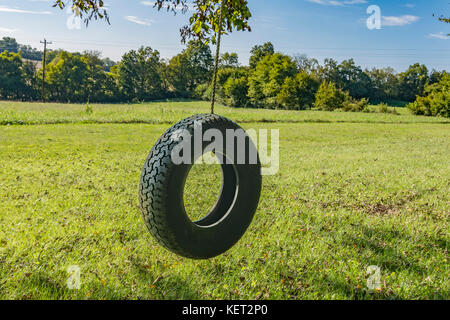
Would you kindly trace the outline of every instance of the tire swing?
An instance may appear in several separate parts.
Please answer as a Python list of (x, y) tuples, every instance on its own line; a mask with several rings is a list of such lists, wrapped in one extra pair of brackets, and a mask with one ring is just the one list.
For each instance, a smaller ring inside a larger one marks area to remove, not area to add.
[[(228, 119), (214, 114), (214, 108), (221, 33), (219, 29), (213, 84), (212, 103), (211, 114), (199, 114), (180, 121), (163, 134), (152, 149), (145, 163), (142, 173), (140, 184), (140, 206), (144, 221), (149, 231), (162, 246), (176, 254), (190, 259), (207, 259), (215, 257), (229, 250), (242, 238), (252, 221), (258, 205), (262, 186), (261, 167), (259, 156), (252, 141), (239, 125)], [(221, 155), (223, 160), (221, 164), (223, 181), (219, 198), (211, 211), (206, 213), (205, 217), (197, 221), (191, 221), (186, 212), (184, 204), (184, 189), (187, 177), (195, 161), (204, 154), (208, 152), (208, 143), (202, 142), (201, 152), (195, 151), (195, 131), (201, 123), (202, 138), (204, 133), (210, 129), (220, 132), (224, 140), (223, 146), (221, 150), (214, 149), (216, 156)], [(176, 136), (181, 132), (189, 132), (190, 141), (183, 141), (192, 145), (192, 150), (189, 163), (175, 164), (172, 159), (172, 154), (179, 144)], [(231, 153), (227, 147), (227, 132), (229, 130), (238, 130), (245, 135), (245, 158), (244, 165), (238, 158), (242, 159), (242, 148), (238, 149), (236, 142)], [(248, 161), (253, 150), (257, 157), (256, 161)], [(222, 21), (222, 9), (220, 21)]]

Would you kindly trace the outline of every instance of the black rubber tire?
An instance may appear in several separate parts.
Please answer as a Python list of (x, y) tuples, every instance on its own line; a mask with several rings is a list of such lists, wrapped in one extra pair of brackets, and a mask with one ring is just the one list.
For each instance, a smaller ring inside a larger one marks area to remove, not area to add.
[[(184, 129), (189, 131), (193, 136), (194, 128), (194, 122), (201, 122), (203, 132), (209, 129), (217, 129), (221, 131), (226, 141), (226, 129), (242, 129), (237, 124), (226, 118), (217, 115), (207, 114), (201, 114), (182, 120), (167, 131), (158, 141), (151, 151), (143, 169), (140, 186), (140, 206), (144, 221), (149, 231), (162, 246), (179, 255), (193, 259), (207, 259), (215, 257), (227, 251), (235, 245), (245, 233), (252, 221), (259, 202), (262, 182), (260, 161), (258, 156), (257, 164), (238, 164), (233, 159), (233, 164), (226, 163), (222, 164), (223, 179), (222, 190), (218, 201), (210, 213), (204, 218), (195, 222), (191, 221), (185, 211), (183, 195), (186, 179), (192, 166), (184, 164), (178, 165), (174, 164), (171, 157), (172, 151), (177, 144), (172, 138), (175, 132)], [(246, 134), (247, 150), (252, 147), (256, 149), (253, 143)], [(209, 143), (204, 143), (202, 153), (205, 149)]]

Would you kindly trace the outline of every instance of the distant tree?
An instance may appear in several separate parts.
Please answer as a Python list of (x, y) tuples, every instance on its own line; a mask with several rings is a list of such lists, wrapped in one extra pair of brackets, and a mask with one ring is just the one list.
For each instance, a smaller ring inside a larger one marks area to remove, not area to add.
[(418, 96), (415, 102), (412, 103), (407, 106), (413, 113), (417, 115), (434, 116), (440, 116), (450, 118), (450, 74), (444, 72), (440, 78), (439, 82), (432, 84), (426, 86), (424, 92), (424, 97)]
[[(54, 58), (47, 66), (47, 72), (45, 81), (48, 83), (47, 88), (48, 88), (47, 92), (49, 100), (54, 100), (64, 102), (85, 102), (88, 97), (85, 97), (86, 89), (88, 78), (88, 66), (86, 62), (80, 54), (73, 54), (65, 51), (61, 51), (58, 57)], [(42, 77), (42, 70), (40, 70), (39, 77)]]
[(117, 63), (109, 58), (106, 58), (102, 59), (102, 64), (104, 68), (105, 71), (109, 72), (113, 66), (115, 66)]
[(126, 100), (123, 94), (119, 85), (119, 64), (115, 64), (115, 65), (111, 67), (110, 71), (106, 73), (107, 79), (106, 77), (104, 88), (105, 86), (105, 94), (108, 98), (109, 101), (113, 102), (126, 101)]
[(447, 72), (445, 71), (438, 71), (434, 69), (433, 69), (430, 74), (429, 81), (430, 86), (432, 84), (438, 83)]
[(25, 100), (33, 98), (32, 86), (33, 72), (34, 70), (32, 65), (28, 63), (23, 63), (20, 53), (9, 52), (5, 50), (0, 55), (0, 98), (5, 99), (18, 99)]
[(366, 97), (370, 98), (374, 102), (386, 102), (399, 99), (399, 80), (393, 68), (384, 68), (380, 69), (374, 68), (371, 70), (366, 70), (365, 74), (367, 74), (371, 81), (371, 87), (369, 92)]
[[(248, 69), (244, 67), (227, 67), (219, 69), (217, 77), (217, 92), (219, 100), (223, 103), (227, 103), (235, 99), (228, 95), (225, 91), (225, 87), (231, 78), (229, 85), (230, 93), (236, 93), (230, 86), (237, 84), (236, 80), (240, 79), (239, 83), (242, 83), (244, 81), (241, 79), (246, 79), (246, 82), (248, 82)], [(239, 104), (235, 100), (231, 105), (237, 107), (242, 107), (241, 102), (244, 100), (239, 98)]]
[(416, 96), (421, 96), (424, 92), (425, 87), (429, 81), (428, 71), (427, 66), (416, 63), (408, 68), (408, 70), (400, 74), (399, 77), (400, 85), (399, 83), (400, 95), (401, 99), (405, 101), (411, 102), (415, 100)]
[(247, 77), (248, 76), (248, 72), (247, 68), (243, 67), (236, 68), (230, 67), (224, 67), (226, 68), (221, 68), (218, 73), (218, 83), (219, 87), (224, 85), (228, 80), (228, 79), (232, 77), (233, 78)]
[(255, 69), (251, 71), (249, 78), (249, 96), (251, 104), (258, 107), (275, 108), (279, 105), (276, 98), (281, 89), (286, 78), (294, 76), (297, 72), (297, 68), (295, 63), (291, 57), (278, 53), (267, 55), (258, 62)]
[(23, 61), (22, 66), (25, 84), (22, 100), (36, 100), (40, 98), (39, 94), (40, 88), (41, 79), (38, 79), (36, 75), (37, 75), (36, 64), (30, 61)]
[(28, 45), (22, 45), (17, 42), (16, 39), (9, 37), (2, 37), (4, 38), (0, 40), (0, 53), (6, 50), (10, 52), (18, 53), (21, 52), (21, 57), (24, 59), (39, 61), (42, 59), (43, 53), (40, 51)]
[[(54, 58), (48, 65), (46, 79), (48, 91), (46, 91), (49, 96), (49, 100), (54, 100), (64, 102), (81, 102), (85, 101), (84, 95), (85, 91), (86, 81), (88, 73), (88, 69), (87, 65), (80, 55), (73, 54), (65, 51), (61, 51), (58, 57)], [(42, 77), (42, 69), (39, 76)]]
[(320, 110), (328, 111), (332, 111), (336, 109), (344, 108), (345, 104), (350, 98), (347, 92), (345, 92), (336, 87), (335, 84), (324, 80), (320, 86), (316, 94), (315, 99), (315, 107)]
[(193, 84), (188, 84), (190, 71), (191, 67), (190, 68), (189, 60), (186, 54), (181, 53), (171, 58), (168, 64), (165, 68), (165, 72), (164, 73), (166, 86), (168, 90), (173, 96), (180, 97), (190, 97), (193, 89)]
[(319, 78), (323, 81), (326, 81), (331, 82), (340, 87), (343, 87), (343, 84), (341, 80), (341, 76), (340, 74), (338, 61), (335, 60), (331, 58), (326, 58), (323, 65), (319, 66), (318, 73)]
[(122, 60), (118, 66), (118, 82), (125, 97), (130, 101), (146, 101), (162, 97), (160, 72), (161, 66), (160, 55), (158, 51), (148, 47), (141, 47), (138, 51), (133, 50), (123, 55)]
[(341, 90), (348, 91), (353, 97), (358, 98), (366, 97), (370, 94), (371, 80), (369, 76), (358, 66), (355, 63), (354, 59), (345, 60), (340, 63), (333, 59), (325, 59), (324, 65), (319, 67), (318, 74), (320, 79), (326, 81), (333, 83)]
[(22, 55), (23, 58), (26, 59), (35, 61), (39, 61), (42, 60), (43, 56), (43, 52), (31, 47), (32, 46), (26, 45), (19, 45), (19, 50), (21, 51)]
[(358, 66), (354, 63), (356, 62), (352, 59), (344, 60), (338, 67), (338, 75), (339, 79), (337, 83), (342, 90), (348, 91), (351, 96), (357, 99), (362, 99), (360, 98), (366, 97), (370, 94), (371, 80), (369, 76)]
[(319, 64), (318, 60), (313, 58), (308, 58), (307, 54), (296, 54), (298, 55), (294, 55), (293, 59), (297, 65), (298, 71), (301, 72), (303, 71), (309, 73), (307, 74), (317, 73), (319, 68)]
[(280, 106), (285, 109), (296, 110), (303, 110), (312, 108), (314, 104), (315, 99), (315, 95), (318, 89), (320, 83), (316, 77), (307, 73), (306, 71), (301, 71), (303, 72), (298, 73), (293, 77), (286, 78), (282, 86), (280, 91), (277, 96), (277, 101)]
[(82, 59), (85, 63), (87, 67), (87, 76), (83, 90), (84, 91), (83, 95), (85, 96), (87, 101), (96, 102), (105, 102), (110, 101), (115, 98), (116, 88), (116, 84), (113, 78), (105, 71), (105, 67), (104, 60), (102, 60), (100, 52), (92, 51), (88, 51), (83, 53)]
[(219, 67), (224, 68), (229, 67), (233, 68), (237, 68), (239, 65), (239, 61), (238, 54), (236, 53), (231, 53), (225, 52), (227, 53), (222, 54), (219, 63)]
[(224, 93), (226, 97), (226, 103), (231, 106), (235, 107), (244, 108), (249, 106), (248, 90), (249, 90), (248, 82), (248, 78), (244, 76), (240, 77), (230, 77), (227, 81), (224, 86)]
[[(47, 63), (51, 63), (54, 59), (59, 58), (61, 53), (65, 51), (66, 50), (58, 49), (56, 50), (48, 50), (46, 55), (46, 59)], [(77, 55), (77, 53), (73, 52), (72, 53), (73, 55)], [(80, 53), (79, 55), (81, 55)], [(42, 61), (43, 63), (43, 60)]]
[(6, 50), (6, 51), (14, 53), (18, 53), (20, 45), (17, 43), (16, 39), (9, 37), (3, 37), (1, 41), (0, 39), (0, 53)]
[(167, 67), (167, 75), (169, 83), (176, 95), (184, 97), (191, 97), (196, 87), (201, 84), (211, 81), (211, 70), (213, 66), (213, 60), (210, 47), (198, 41), (190, 41), (186, 49), (176, 56), (171, 59)]
[(260, 61), (265, 57), (269, 55), (271, 55), (275, 53), (273, 44), (270, 42), (268, 42), (262, 45), (258, 45), (254, 46), (251, 50), (251, 55), (249, 63), (251, 69), (255, 69), (257, 65), (259, 61)]

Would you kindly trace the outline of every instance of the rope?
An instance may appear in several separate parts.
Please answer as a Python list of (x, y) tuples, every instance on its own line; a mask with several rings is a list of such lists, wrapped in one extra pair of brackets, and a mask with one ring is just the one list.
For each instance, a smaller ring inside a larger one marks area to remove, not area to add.
[(223, 0), (221, 9), (220, 10), (220, 16), (219, 27), (217, 37), (216, 55), (215, 59), (215, 63), (213, 79), (212, 97), (211, 102), (211, 114), (214, 114), (214, 110), (216, 98), (217, 77), (219, 65), (221, 40), (222, 32), (223, 15), (225, 0)]

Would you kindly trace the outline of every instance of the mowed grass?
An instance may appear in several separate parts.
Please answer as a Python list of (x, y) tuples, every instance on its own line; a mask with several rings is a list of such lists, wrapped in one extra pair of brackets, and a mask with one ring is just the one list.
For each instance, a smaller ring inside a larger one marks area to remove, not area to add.
[[(449, 254), (450, 128), (440, 119), (415, 117), (407, 115), (358, 114), (219, 109), (219, 113), (242, 122), (246, 129), (280, 129), (280, 171), (276, 176), (264, 177), (261, 201), (254, 222), (242, 240), (226, 254), (208, 261), (194, 261), (178, 257), (159, 246), (146, 230), (138, 208), (138, 188), (141, 169), (152, 146), (169, 125), (138, 123), (0, 126), (0, 299), (449, 299)], [(149, 105), (129, 106), (107, 106), (111, 119), (137, 118), (172, 123), (197, 111), (206, 112), (208, 106), (192, 102), (184, 109), (176, 103), (158, 104), (157, 110), (150, 110)], [(194, 213), (214, 203), (218, 177), (213, 168), (196, 168), (185, 199)], [(66, 112), (62, 106), (50, 105), (34, 111), (34, 105), (6, 103), (0, 103), (3, 114), (26, 114), (37, 123), (44, 123), (52, 117), (80, 122), (84, 106), (70, 106)], [(77, 264), (81, 269), (81, 290), (69, 290), (67, 268)], [(368, 266), (378, 266), (381, 270), (381, 290), (367, 289)], [(299, 119), (298, 123), (262, 123), (279, 120)], [(98, 107), (94, 106), (94, 117), (100, 118)], [(309, 119), (327, 120), (308, 123)]]

